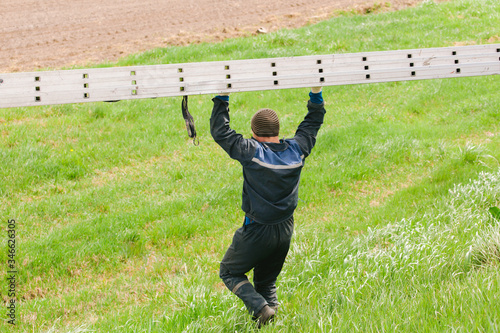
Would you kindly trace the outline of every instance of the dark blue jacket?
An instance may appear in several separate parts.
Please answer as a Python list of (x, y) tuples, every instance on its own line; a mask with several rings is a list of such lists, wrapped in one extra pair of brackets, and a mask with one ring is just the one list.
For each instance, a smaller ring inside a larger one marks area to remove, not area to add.
[(310, 93), (311, 99), (308, 103), (308, 112), (292, 139), (280, 140), (280, 143), (261, 143), (253, 138), (247, 139), (230, 128), (229, 103), (219, 96), (213, 99), (214, 106), (210, 120), (211, 132), (214, 139), (233, 159), (237, 160), (242, 164), (244, 180), (242, 198), (242, 209), (251, 220), (264, 224), (276, 224), (290, 219), (298, 203), (298, 190), (301, 171), (304, 165), (304, 160), (310, 153), (316, 142), (316, 135), (323, 122), (325, 111), (321, 93), (317, 94)]

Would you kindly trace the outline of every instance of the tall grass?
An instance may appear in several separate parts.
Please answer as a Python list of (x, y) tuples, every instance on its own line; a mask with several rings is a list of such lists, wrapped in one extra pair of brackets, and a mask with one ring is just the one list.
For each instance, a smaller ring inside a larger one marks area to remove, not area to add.
[[(2, 220), (17, 219), (18, 323), (14, 328), (2, 320), (0, 331), (39, 332), (252, 332), (255, 328), (238, 299), (227, 290), (218, 278), (218, 263), (241, 221), (241, 168), (210, 139), (208, 123), (212, 103), (208, 95), (189, 99), (202, 144), (196, 148), (187, 137), (180, 111), (180, 100), (176, 98), (0, 110), (0, 199)], [(500, 112), (499, 77), (482, 77), (334, 87), (323, 90), (328, 112), (312, 155), (308, 159), (302, 177), (294, 240), (278, 286), (282, 305), (274, 323), (263, 332), (391, 331), (499, 331), (499, 222), (489, 208), (500, 207)], [(158, 49), (100, 66), (186, 62), (448, 46), (458, 44), (498, 42), (500, 27), (500, 7), (496, 1), (459, 0), (436, 4), (428, 0), (417, 7), (393, 13), (355, 15), (348, 13), (308, 27), (218, 43)], [(233, 94), (231, 98), (232, 127), (248, 136), (250, 119), (254, 111), (264, 106), (278, 110), (282, 123), (282, 135), (291, 136), (304, 115), (308, 89)], [(6, 282), (0, 286), (3, 302), (8, 301)], [(0, 262), (6, 263), (7, 251), (1, 250)], [(0, 280), (5, 281), (5, 265), (0, 271)]]

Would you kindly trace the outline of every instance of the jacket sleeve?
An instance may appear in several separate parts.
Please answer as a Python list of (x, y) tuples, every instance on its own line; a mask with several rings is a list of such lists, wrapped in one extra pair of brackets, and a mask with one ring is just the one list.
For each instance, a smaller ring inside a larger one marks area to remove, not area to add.
[(228, 153), (230, 157), (243, 163), (252, 159), (255, 153), (256, 147), (252, 140), (246, 139), (240, 134), (230, 128), (229, 102), (217, 97), (213, 99), (214, 105), (210, 121), (210, 126), (211, 134), (215, 141)]
[(294, 139), (299, 145), (305, 157), (307, 157), (311, 152), (316, 142), (316, 136), (323, 122), (326, 111), (324, 107), (324, 103), (322, 98), (321, 93), (317, 94), (310, 93), (311, 98), (307, 103), (308, 112), (304, 119), (298, 127)]

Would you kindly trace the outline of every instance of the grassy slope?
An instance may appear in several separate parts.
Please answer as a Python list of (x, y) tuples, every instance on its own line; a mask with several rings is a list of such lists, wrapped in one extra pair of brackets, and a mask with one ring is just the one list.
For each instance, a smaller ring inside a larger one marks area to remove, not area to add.
[[(252, 327), (240, 303), (217, 279), (218, 263), (240, 221), (241, 167), (226, 156), (209, 137), (210, 96), (191, 97), (190, 102), (202, 144), (197, 148), (186, 138), (179, 98), (1, 110), (1, 219), (16, 218), (18, 222), (19, 289), (21, 297), (18, 331), (149, 331), (252, 331)], [(316, 147), (303, 173), (295, 239), (278, 288), (283, 305), (275, 324), (267, 331), (374, 331), (497, 330), (500, 325), (498, 260), (491, 256), (498, 247), (498, 223), (489, 216), (487, 208), (500, 204), (498, 164), (500, 157), (500, 79), (496, 76), (325, 88), (328, 113)], [(401, 12), (364, 16), (346, 15), (302, 29), (225, 42), (156, 50), (122, 60), (119, 65), (166, 63), (449, 46), (458, 43), (498, 42), (500, 31), (500, 7), (496, 1), (463, 1), (438, 4), (429, 3)], [(303, 116), (307, 89), (241, 94), (231, 96), (232, 127), (248, 136), (250, 116), (263, 105), (278, 110), (282, 120), (282, 133), (290, 137)], [(4, 263), (7, 254), (3, 250), (0, 257)], [(469, 179), (480, 179), (475, 186)], [(2, 323), (0, 330), (11, 329)]]

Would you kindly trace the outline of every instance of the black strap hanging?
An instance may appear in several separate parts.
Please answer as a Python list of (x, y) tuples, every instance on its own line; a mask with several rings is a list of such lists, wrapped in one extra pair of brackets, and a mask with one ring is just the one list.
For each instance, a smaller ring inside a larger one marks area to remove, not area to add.
[(193, 118), (188, 109), (188, 96), (186, 95), (187, 96), (183, 96), (182, 107), (182, 112), (184, 120), (185, 120), (187, 132), (188, 132), (188, 136), (193, 139), (193, 143), (195, 146), (199, 145), (199, 140), (197, 140), (196, 136), (197, 136)]

